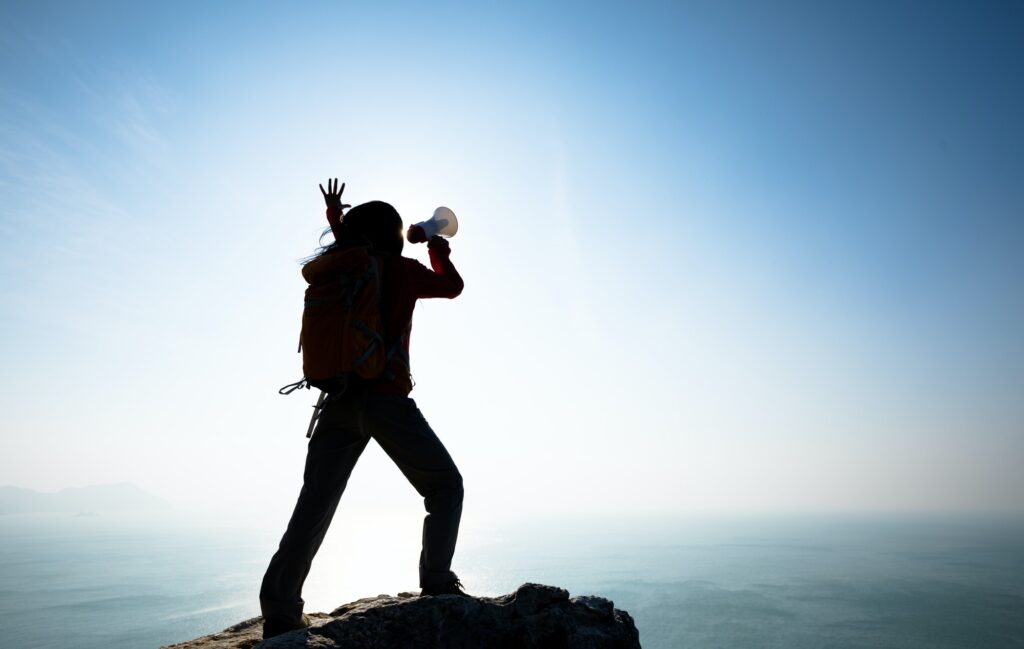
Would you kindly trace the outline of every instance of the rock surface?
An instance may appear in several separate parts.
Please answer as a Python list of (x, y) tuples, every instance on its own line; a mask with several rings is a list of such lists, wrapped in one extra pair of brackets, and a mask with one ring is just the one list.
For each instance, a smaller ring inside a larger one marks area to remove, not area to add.
[(412, 593), (401, 593), (397, 596), (381, 595), (346, 604), (327, 614), (309, 614), (313, 626), (262, 641), (262, 618), (254, 618), (235, 625), (223, 631), (163, 649), (274, 649), (295, 648), (342, 649), (429, 648), (474, 649), (492, 647), (504, 649), (550, 648), (581, 649), (640, 648), (639, 637), (633, 620), (627, 612), (615, 609), (611, 601), (596, 596), (580, 596), (570, 599), (567, 590), (538, 584), (525, 584), (512, 593), (494, 598), (454, 596), (421, 597)]

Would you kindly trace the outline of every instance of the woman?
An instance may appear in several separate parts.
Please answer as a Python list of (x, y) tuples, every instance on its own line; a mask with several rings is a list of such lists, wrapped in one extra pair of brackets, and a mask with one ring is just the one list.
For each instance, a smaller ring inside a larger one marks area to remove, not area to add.
[[(303, 485), (288, 526), (263, 579), (259, 598), (264, 618), (264, 639), (310, 624), (303, 612), (302, 586), (334, 514), (355, 463), (373, 437), (422, 496), (427, 513), (424, 520), (419, 567), (421, 595), (466, 594), (450, 567), (457, 539), (463, 499), (463, 479), (452, 459), (409, 395), (413, 385), (408, 362), (392, 363), (385, 378), (354, 382), (338, 395), (328, 395), (307, 451)], [(336, 242), (322, 248), (312, 259), (355, 245), (369, 245), (381, 268), (381, 316), (386, 349), (401, 348), (408, 359), (413, 310), (418, 299), (437, 297), (455, 298), (462, 292), (463, 282), (451, 261), (449, 243), (441, 237), (431, 237), (428, 246), (432, 270), (401, 254), (404, 245), (401, 215), (389, 204), (375, 200), (350, 209), (340, 201), (345, 186), (329, 180), (327, 192), (320, 185), (327, 207), (327, 219)], [(410, 228), (410, 241), (424, 241), (422, 229)]]

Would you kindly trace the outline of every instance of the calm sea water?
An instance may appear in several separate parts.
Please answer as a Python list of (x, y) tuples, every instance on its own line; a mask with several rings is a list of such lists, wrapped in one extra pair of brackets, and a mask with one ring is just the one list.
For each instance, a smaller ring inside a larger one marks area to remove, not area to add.
[[(574, 594), (601, 594), (633, 614), (645, 648), (925, 648), (1024, 648), (1024, 519), (1003, 516), (914, 516), (774, 517), (688, 520), (544, 521), (502, 529), (464, 529), (455, 566), (469, 588), (480, 595), (507, 592), (526, 581), (561, 585)], [(258, 613), (257, 585), (280, 533), (147, 518), (50, 516), (0, 516), (0, 647), (34, 648), (75, 646), (83, 649), (156, 647), (218, 630)], [(358, 539), (353, 545), (326, 544), (307, 589), (310, 610), (323, 610), (360, 596), (400, 590), (392, 574), (413, 575), (404, 589), (415, 589), (415, 566), (398, 565), (393, 574), (383, 567), (398, 564), (386, 543), (370, 553), (370, 543)], [(359, 553), (374, 558), (369, 573), (358, 573)]]

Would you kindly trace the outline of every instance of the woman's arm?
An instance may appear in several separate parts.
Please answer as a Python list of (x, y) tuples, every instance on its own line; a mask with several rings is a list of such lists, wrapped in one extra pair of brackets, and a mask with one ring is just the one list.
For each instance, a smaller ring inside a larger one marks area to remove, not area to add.
[(332, 180), (328, 178), (328, 191), (325, 191), (321, 183), (319, 187), (327, 206), (326, 216), (336, 241), (340, 241), (342, 234), (341, 226), (344, 209), (352, 206), (341, 202), (341, 196), (345, 188), (345, 183), (342, 183), (339, 189), (337, 178), (334, 178), (332, 187)]
[(418, 297), (440, 297), (453, 298), (461, 294), (464, 287), (464, 282), (454, 265), (450, 259), (450, 246), (446, 238), (434, 235), (428, 242), (428, 248), (430, 260), (433, 271), (433, 276), (430, 281), (426, 282), (426, 286), (421, 286)]

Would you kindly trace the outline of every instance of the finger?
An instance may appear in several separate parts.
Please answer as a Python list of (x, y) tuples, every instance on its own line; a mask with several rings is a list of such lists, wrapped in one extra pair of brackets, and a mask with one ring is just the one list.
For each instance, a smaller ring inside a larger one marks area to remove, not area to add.
[(336, 177), (334, 180), (334, 186), (333, 193), (338, 194), (338, 180)]
[(327, 195), (322, 185), (323, 184), (319, 184), (320, 191), (321, 191), (325, 199), (326, 199)]
[(349, 204), (343, 204), (341, 205), (342, 209), (351, 208), (351, 205)]
[(342, 183), (340, 190), (338, 191), (339, 197), (344, 191), (345, 187), (345, 183)]

